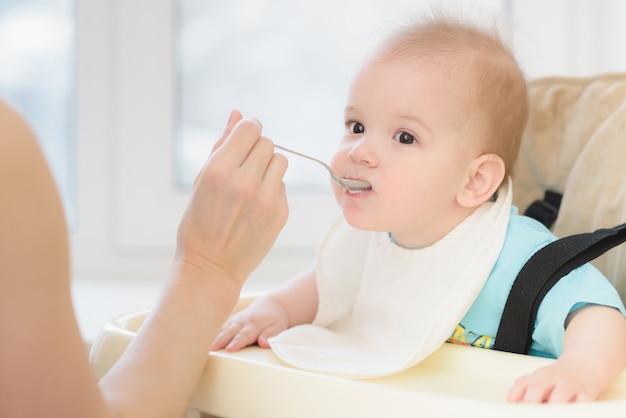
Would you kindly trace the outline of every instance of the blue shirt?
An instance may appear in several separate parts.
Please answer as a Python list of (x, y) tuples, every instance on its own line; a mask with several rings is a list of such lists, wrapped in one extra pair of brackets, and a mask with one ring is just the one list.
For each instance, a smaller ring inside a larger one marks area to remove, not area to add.
[[(504, 244), (498, 259), (479, 295), (451, 337), (451, 342), (466, 344), (487, 348), (493, 348), (498, 327), (509, 292), (518, 273), (529, 258), (538, 250), (557, 238), (541, 224), (533, 219), (518, 214), (517, 208), (512, 207), (510, 219)], [(539, 308), (532, 337), (533, 339), (529, 354), (537, 356), (556, 358), (562, 353), (566, 319), (569, 313), (586, 304), (592, 303), (618, 308), (626, 317), (626, 310), (618, 293), (605, 276), (591, 264), (585, 264), (565, 276), (548, 292)]]

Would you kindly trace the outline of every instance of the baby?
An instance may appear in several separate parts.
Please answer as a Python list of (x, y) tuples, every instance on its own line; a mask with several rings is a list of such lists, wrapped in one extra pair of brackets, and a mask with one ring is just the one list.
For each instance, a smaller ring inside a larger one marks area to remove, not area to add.
[[(331, 164), (339, 176), (369, 181), (372, 189), (351, 193), (334, 184), (332, 189), (343, 214), (322, 243), (315, 267), (296, 276), (284, 286), (256, 300), (250, 307), (232, 317), (223, 327), (212, 348), (235, 351), (253, 343), (283, 351), (282, 338), (306, 323), (329, 329), (359, 343), (359, 350), (385, 351), (391, 346), (419, 347), (407, 353), (405, 363), (389, 366), (390, 373), (415, 364), (421, 346), (449, 341), (492, 349), (506, 299), (517, 274), (530, 255), (556, 238), (543, 225), (519, 214), (510, 203), (510, 179), (528, 114), (526, 82), (517, 62), (498, 36), (462, 21), (436, 16), (398, 29), (367, 57), (353, 79), (345, 110), (345, 133)], [(626, 312), (617, 292), (600, 272), (587, 263), (561, 279), (546, 296), (537, 315), (530, 354), (558, 359), (553, 363), (515, 381), (507, 400), (514, 402), (571, 402), (595, 400), (626, 365)], [(307, 346), (310, 340), (300, 339), (300, 346)], [(409, 335), (394, 341), (394, 335)]]

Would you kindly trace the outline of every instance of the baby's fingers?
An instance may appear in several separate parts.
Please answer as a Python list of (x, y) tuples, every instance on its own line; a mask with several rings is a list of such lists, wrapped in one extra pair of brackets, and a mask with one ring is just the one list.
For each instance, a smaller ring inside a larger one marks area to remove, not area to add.
[(516, 381), (508, 396), (507, 401), (512, 402), (535, 403), (562, 403), (583, 402), (591, 399), (588, 395), (574, 384), (565, 380), (533, 379), (528, 375)]
[(277, 335), (286, 329), (286, 327), (279, 324), (274, 324), (267, 328), (262, 332), (258, 338), (258, 345), (263, 348), (270, 348), (268, 341), (268, 339)]
[(226, 346), (225, 350), (229, 352), (234, 352), (239, 350), (247, 346), (255, 344), (259, 335), (259, 329), (252, 325), (246, 325), (234, 336)]
[(550, 403), (564, 403), (583, 402), (591, 400), (587, 395), (587, 394), (568, 384), (561, 384), (554, 387), (548, 401)]
[(243, 327), (243, 324), (237, 323), (227, 322), (221, 329), (213, 343), (211, 350), (220, 350), (226, 347), (237, 334)]
[(507, 402), (522, 402), (526, 393), (528, 385), (527, 377), (523, 377), (516, 380), (513, 385), (509, 393), (507, 398)]
[(516, 380), (511, 390), (507, 399), (510, 402), (537, 403), (543, 403), (548, 401), (551, 395), (554, 385), (552, 381), (547, 379), (537, 379), (535, 375), (527, 375)]

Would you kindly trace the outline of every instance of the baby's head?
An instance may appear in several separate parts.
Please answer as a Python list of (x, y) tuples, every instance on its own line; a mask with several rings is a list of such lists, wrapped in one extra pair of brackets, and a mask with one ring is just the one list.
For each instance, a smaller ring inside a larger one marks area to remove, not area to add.
[(457, 20), (436, 16), (395, 31), (366, 59), (355, 76), (349, 92), (345, 113), (346, 131), (332, 162), (333, 167), (340, 176), (370, 181), (373, 189), (358, 193), (347, 193), (338, 187), (334, 187), (336, 197), (348, 222), (356, 228), (391, 232), (399, 244), (412, 247), (423, 246), (434, 243), (472, 213), (474, 209), (491, 198), (506, 176), (510, 174), (515, 162), (528, 111), (526, 82), (514, 58), (497, 36)]
[(443, 74), (458, 91), (456, 98), (462, 105), (458, 117), (459, 128), (466, 133), (466, 145), (482, 153), (493, 153), (502, 158), (505, 166), (505, 177), (512, 174), (520, 146), (521, 139), (528, 115), (527, 85), (521, 70), (513, 55), (504, 43), (495, 28), (491, 31), (450, 16), (434, 14), (420, 21), (416, 21), (392, 33), (368, 58), (372, 61), (402, 62)]

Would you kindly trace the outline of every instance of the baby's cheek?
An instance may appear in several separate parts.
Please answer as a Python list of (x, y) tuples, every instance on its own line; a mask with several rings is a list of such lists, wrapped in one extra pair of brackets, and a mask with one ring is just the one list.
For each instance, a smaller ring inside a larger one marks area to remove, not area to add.
[(339, 149), (332, 155), (329, 166), (340, 176), (342, 176), (342, 170), (345, 165), (345, 159), (349, 157), (347, 151)]

